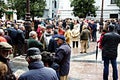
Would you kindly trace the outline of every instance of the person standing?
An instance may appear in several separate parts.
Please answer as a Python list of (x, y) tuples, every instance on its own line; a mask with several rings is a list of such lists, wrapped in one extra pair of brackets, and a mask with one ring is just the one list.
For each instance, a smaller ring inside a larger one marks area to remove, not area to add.
[(58, 78), (55, 70), (51, 68), (47, 67), (44, 66), (42, 61), (40, 60), (42, 59), (40, 50), (38, 49), (40, 48), (38, 48), (32, 47), (34, 48), (30, 48), (27, 50), (26, 61), (27, 61), (29, 65), (28, 64), (29, 71), (26, 72), (21, 75), (20, 76), (18, 79), (19, 80), (58, 80)]
[(66, 39), (66, 42), (69, 46), (71, 43), (71, 33), (70, 26), (68, 24), (66, 27), (66, 30), (64, 35)]
[(31, 31), (29, 34), (29, 38), (27, 44), (28, 44), (28, 48), (36, 47), (40, 49), (42, 52), (43, 50), (43, 44), (42, 43), (38, 41), (37, 34), (35, 31)]
[(87, 49), (89, 45), (88, 42), (89, 39), (91, 39), (91, 35), (89, 29), (88, 31), (87, 25), (83, 25), (83, 29), (80, 35), (80, 39), (81, 47), (81, 52), (79, 53), (87, 53)]
[(71, 49), (69, 45), (65, 42), (65, 37), (62, 35), (58, 35), (57, 37), (56, 35), (55, 41), (56, 39), (58, 46), (59, 44), (59, 48), (56, 50), (55, 55), (55, 61), (59, 66), (59, 74), (60, 78), (59, 76), (60, 80), (68, 80), (68, 76), (70, 67), (70, 61)]
[(113, 70), (113, 80), (118, 80), (118, 76), (117, 63), (116, 61), (117, 57), (117, 49), (118, 45), (120, 42), (120, 35), (115, 32), (114, 31), (115, 26), (114, 25), (110, 25), (109, 24), (108, 29), (109, 32), (104, 35), (101, 43), (102, 49), (102, 58), (104, 62), (103, 76), (103, 80), (108, 80), (109, 70), (109, 62), (111, 62)]
[(0, 42), (0, 80), (16, 80), (16, 78), (12, 73), (12, 71), (9, 65), (9, 62), (8, 55), (11, 54), (12, 50), (12, 46), (6, 42)]
[(80, 33), (79, 30), (79, 26), (78, 25), (74, 25), (74, 27), (71, 32), (72, 42), (72, 47), (74, 48), (78, 48), (79, 37)]
[(17, 44), (18, 50), (18, 54), (19, 56), (24, 54), (24, 49), (25, 39), (24, 28), (25, 30), (24, 25), (23, 27), (22, 25), (18, 27), (20, 28), (16, 31), (18, 31), (17, 37), (18, 41), (18, 46)]
[(120, 36), (120, 19), (118, 21), (117, 28), (117, 32)]
[(48, 51), (52, 53), (56, 53), (55, 52), (58, 47), (57, 43), (54, 39), (58, 34), (58, 33), (55, 29), (53, 32), (52, 38), (49, 40)]

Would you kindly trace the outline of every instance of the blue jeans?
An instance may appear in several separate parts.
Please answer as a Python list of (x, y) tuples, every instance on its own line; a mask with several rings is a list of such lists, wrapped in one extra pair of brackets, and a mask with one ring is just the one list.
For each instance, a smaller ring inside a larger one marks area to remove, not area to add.
[(113, 80), (118, 80), (118, 74), (117, 65), (116, 58), (112, 59), (108, 58), (103, 58), (104, 64), (103, 79), (104, 80), (108, 80), (109, 70), (109, 62), (110, 60), (112, 65), (113, 71)]

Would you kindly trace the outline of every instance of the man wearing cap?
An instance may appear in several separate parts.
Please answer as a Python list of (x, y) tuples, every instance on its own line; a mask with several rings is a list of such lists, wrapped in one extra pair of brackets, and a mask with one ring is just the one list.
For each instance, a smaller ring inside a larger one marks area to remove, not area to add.
[(34, 47), (33, 48), (29, 48), (27, 51), (26, 60), (27, 61), (29, 65), (28, 64), (29, 71), (25, 73), (24, 73), (20, 76), (18, 80), (58, 80), (57, 74), (56, 74), (55, 70), (54, 70), (51, 68), (46, 67), (44, 66), (42, 61), (41, 60), (41, 53), (39, 49)]
[[(6, 42), (0, 42), (0, 80), (15, 80), (15, 76), (13, 75), (12, 77), (8, 77), (11, 73), (12, 75), (12, 72), (10, 68), (8, 60), (10, 59), (7, 58), (10, 53), (11, 53), (12, 47), (11, 45)], [(14, 79), (9, 79), (12, 78)]]
[(58, 65), (59, 63), (60, 69), (59, 70), (60, 80), (68, 80), (68, 76), (70, 67), (70, 61), (71, 49), (69, 45), (65, 42), (65, 37), (62, 35), (58, 35), (57, 37), (56, 35), (55, 41), (56, 39), (58, 46), (59, 44), (59, 48), (56, 50), (55, 55), (55, 61)]

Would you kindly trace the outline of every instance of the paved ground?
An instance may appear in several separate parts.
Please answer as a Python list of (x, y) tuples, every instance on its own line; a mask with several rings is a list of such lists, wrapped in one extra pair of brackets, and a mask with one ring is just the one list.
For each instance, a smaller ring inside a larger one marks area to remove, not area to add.
[[(96, 42), (90, 42), (90, 46), (88, 50), (88, 53), (82, 53), (84, 54), (78, 53), (80, 52), (79, 48), (80, 50), (80, 47), (77, 49), (72, 49), (71, 65), (70, 74), (69, 72), (69, 77), (70, 79), (68, 80), (102, 80), (103, 68), (103, 63), (101, 57), (101, 50), (99, 50), (98, 54), (98, 58), (96, 61), (96, 56), (95, 52), (96, 48)], [(118, 53), (119, 53), (117, 61), (118, 63), (118, 72), (120, 76), (120, 46), (119, 44)], [(109, 80), (113, 80), (112, 77), (112, 68), (110, 64), (110, 68), (109, 72), (110, 70), (109, 76)], [(76, 52), (76, 51), (78, 50), (78, 52)], [(74, 53), (75, 51), (76, 53)], [(120, 80), (120, 77), (119, 78)]]

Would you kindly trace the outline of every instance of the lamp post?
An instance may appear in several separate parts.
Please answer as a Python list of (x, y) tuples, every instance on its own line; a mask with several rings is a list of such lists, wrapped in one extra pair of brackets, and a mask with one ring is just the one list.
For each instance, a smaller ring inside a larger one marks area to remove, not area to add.
[(102, 32), (103, 26), (103, 12), (104, 0), (102, 0), (101, 12), (100, 25), (100, 32)]
[(29, 33), (32, 29), (31, 30), (31, 26), (30, 13), (30, 0), (26, 0), (26, 9), (25, 22), (25, 30), (26, 28), (25, 38), (28, 39), (29, 37)]

